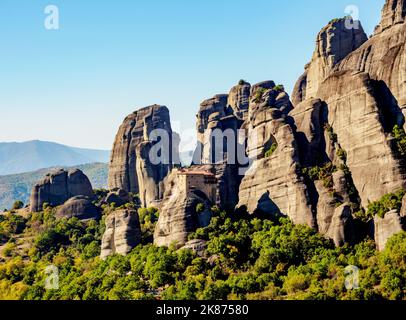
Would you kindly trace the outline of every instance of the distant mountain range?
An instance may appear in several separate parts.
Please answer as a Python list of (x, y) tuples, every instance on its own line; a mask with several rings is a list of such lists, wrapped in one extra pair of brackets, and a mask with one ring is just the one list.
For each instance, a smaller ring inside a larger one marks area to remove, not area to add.
[(109, 160), (110, 151), (104, 150), (99, 150), (76, 148), (52, 142), (40, 141), (36, 140), (19, 143), (0, 143), (0, 176), (34, 171), (45, 168), (60, 166), (67, 167), (98, 162), (106, 164)]
[[(29, 201), (29, 198), (32, 188), (35, 184), (38, 181), (49, 172), (57, 169), (60, 167), (52, 167), (31, 172), (19, 174), (3, 176), (0, 176), (0, 211), (11, 208), (12, 204), (17, 200), (22, 200), (26, 205)], [(102, 163), (94, 163), (90, 164), (80, 165), (74, 167), (83, 171), (89, 178), (94, 189), (107, 187), (108, 168), (108, 164)], [(68, 169), (70, 167), (62, 167)]]

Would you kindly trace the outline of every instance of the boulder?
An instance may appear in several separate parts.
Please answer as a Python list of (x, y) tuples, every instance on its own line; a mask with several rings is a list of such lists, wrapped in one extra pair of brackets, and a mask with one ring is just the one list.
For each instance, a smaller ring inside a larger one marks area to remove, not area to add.
[(385, 214), (384, 219), (377, 216), (374, 218), (375, 234), (375, 240), (378, 250), (380, 251), (384, 250), (387, 242), (392, 236), (399, 233), (403, 231), (405, 226), (402, 223), (401, 217), (395, 209)]
[(331, 222), (327, 231), (325, 234), (327, 237), (333, 240), (336, 246), (342, 246), (347, 243), (351, 243), (354, 239), (354, 227), (351, 207), (349, 203), (346, 203), (336, 208), (332, 217)]
[(106, 259), (107, 257), (115, 254), (126, 255), (131, 252), (131, 250), (141, 243), (141, 231), (138, 213), (136, 210), (126, 209), (122, 209), (112, 212), (106, 219), (106, 230), (102, 237), (101, 254), (101, 259)]
[(191, 250), (195, 252), (201, 257), (206, 257), (206, 252), (207, 242), (204, 240), (199, 239), (195, 239), (187, 242), (180, 250)]
[(62, 206), (58, 208), (56, 214), (57, 218), (71, 218), (75, 217), (81, 220), (99, 219), (101, 215), (101, 209), (94, 205), (91, 198), (84, 196), (77, 196), (72, 198), (65, 202)]
[(116, 203), (114, 204), (118, 207), (125, 205), (125, 204), (130, 202), (131, 200), (129, 193), (124, 190), (120, 189), (114, 189), (109, 192), (103, 201), (104, 202), (108, 204)]
[(48, 174), (33, 187), (30, 199), (30, 212), (40, 212), (43, 208), (43, 204), (47, 203), (52, 206), (56, 206), (61, 205), (71, 198), (79, 195), (93, 198), (93, 190), (90, 182), (86, 175), (81, 170), (71, 170), (67, 171), (62, 169)]
[(392, 109), (392, 124), (396, 123), (400, 125), (405, 125), (404, 118), (406, 114), (406, 50), (405, 46), (406, 40), (406, 25), (405, 21), (406, 5), (406, 0), (387, 0), (382, 11), (382, 19), (373, 36), (361, 46), (340, 62), (336, 67), (337, 70), (342, 71), (350, 70), (368, 73), (371, 79), (379, 81), (385, 90), (383, 94), (386, 100), (386, 108)]

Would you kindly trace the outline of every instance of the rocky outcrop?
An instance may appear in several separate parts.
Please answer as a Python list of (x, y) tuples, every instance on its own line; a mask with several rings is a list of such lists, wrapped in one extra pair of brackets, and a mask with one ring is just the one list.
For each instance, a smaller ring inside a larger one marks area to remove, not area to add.
[(311, 207), (307, 189), (300, 172), (299, 154), (293, 130), (286, 120), (286, 113), (292, 109), (288, 96), (284, 91), (273, 89), (274, 83), (267, 82), (253, 86), (251, 94), (248, 118), (243, 126), (247, 132), (247, 153), (251, 161), (251, 165), (243, 178), (240, 187), (238, 208), (245, 208), (249, 213), (260, 212), (271, 214), (284, 214), (288, 216), (297, 224), (306, 224), (315, 228), (316, 224)]
[[(345, 19), (331, 23), (319, 33), (315, 54), (307, 69), (319, 69), (320, 59), (332, 62), (327, 64), (327, 72), (313, 73), (307, 72), (306, 95), (295, 102), (311, 97), (319, 100), (325, 104), (325, 120), (331, 125), (348, 157), (348, 163), (364, 207), (371, 201), (375, 201), (384, 195), (405, 186), (404, 161), (397, 156), (393, 149), (390, 133), (395, 124), (404, 126), (404, 119), (402, 109), (406, 102), (405, 95), (406, 61), (404, 51), (406, 26), (401, 18), (395, 25), (393, 16), (400, 17), (405, 1), (397, 1), (387, 0), (383, 13), (381, 25), (374, 36), (367, 41), (362, 30), (352, 30), (352, 36), (348, 37), (350, 31), (339, 26), (345, 26)], [(310, 141), (315, 141), (308, 124), (309, 117), (303, 121), (295, 109), (292, 114), (298, 127)], [(312, 104), (308, 99), (296, 105), (299, 109)], [(298, 89), (303, 83), (303, 78), (299, 78), (294, 95), (300, 96)], [(317, 119), (313, 119), (313, 126), (318, 127)], [(325, 36), (326, 31), (332, 38)], [(335, 28), (334, 32), (328, 31)]]
[[(325, 27), (321, 30), (317, 37), (316, 46), (311, 62), (305, 68), (305, 72), (297, 82), (292, 96), (292, 100), (295, 106), (305, 100), (312, 98), (317, 98), (317, 92), (323, 80), (331, 74), (335, 66), (352, 52), (366, 42), (368, 38), (363, 29), (359, 21), (354, 21), (350, 18), (334, 19)], [(355, 24), (357, 24), (358, 28), (350, 28)]]
[(91, 184), (86, 175), (81, 170), (74, 170), (66, 171), (61, 169), (52, 173), (47, 174), (44, 179), (37, 183), (33, 188), (30, 199), (30, 212), (37, 212), (42, 211), (44, 202), (52, 206), (56, 206), (61, 205), (71, 198), (80, 195), (82, 196), (93, 197), (93, 192)]
[(353, 221), (351, 206), (348, 202), (338, 207), (334, 210), (334, 214), (332, 215), (330, 224), (325, 234), (327, 237), (333, 240), (336, 246), (342, 246), (347, 243), (351, 243), (354, 239), (354, 230), (355, 232)]
[(384, 250), (387, 242), (392, 236), (405, 230), (400, 216), (396, 210), (394, 210), (385, 214), (384, 218), (376, 216), (374, 220), (375, 230), (375, 240), (377, 247), (377, 249), (381, 251)]
[(406, 218), (406, 194), (403, 198), (402, 202), (402, 206), (400, 211), (400, 215), (402, 218)]
[(61, 206), (57, 210), (56, 214), (57, 218), (77, 218), (81, 220), (99, 219), (101, 215), (101, 211), (98, 207), (93, 204), (92, 199), (84, 196), (77, 196), (70, 199)]
[[(234, 105), (228, 107), (228, 95), (217, 95), (211, 99), (206, 100), (201, 103), (199, 111), (197, 115), (197, 139), (198, 143), (193, 160), (193, 164), (211, 164), (228, 162), (233, 163), (232, 159), (228, 160), (230, 150), (227, 149), (230, 143), (234, 149), (237, 138), (237, 131), (243, 122), (234, 114), (233, 106), (237, 111), (237, 98), (232, 98), (231, 101)], [(224, 137), (229, 137), (227, 143), (224, 143)]]
[(387, 0), (382, 11), (382, 18), (380, 23), (377, 27), (375, 32), (376, 34), (380, 33), (393, 26), (397, 24), (401, 24), (405, 22), (406, 12), (406, 0)]
[(324, 81), (318, 93), (319, 97), (328, 105), (328, 121), (337, 136), (338, 141), (342, 148), (347, 154), (347, 164), (350, 169), (356, 187), (361, 197), (362, 205), (366, 208), (370, 202), (376, 201), (384, 195), (406, 187), (406, 178), (403, 161), (397, 157), (391, 145), (391, 137), (383, 131), (385, 127), (382, 121), (382, 114), (386, 112), (386, 107), (380, 99), (380, 91), (366, 73), (339, 72), (334, 74)]
[(187, 242), (180, 250), (191, 250), (195, 252), (201, 257), (206, 257), (206, 251), (207, 243), (205, 240), (195, 239)]
[(326, 149), (325, 132), (324, 127), (327, 122), (327, 117), (328, 115), (325, 103), (324, 103), (319, 99), (309, 99), (300, 103), (290, 112), (290, 116), (294, 119), (293, 125), (295, 128), (295, 136), (298, 144), (301, 164), (305, 167), (313, 166), (320, 163), (324, 163), (328, 161), (328, 157), (326, 153)]
[(126, 255), (131, 252), (131, 250), (141, 243), (141, 232), (139, 218), (137, 211), (130, 209), (122, 209), (110, 213), (106, 219), (106, 230), (102, 237), (101, 254), (101, 259), (105, 259), (109, 256), (115, 254)]
[[(211, 218), (211, 214), (210, 209), (212, 204), (204, 193), (198, 190), (191, 190), (188, 192), (185, 188), (181, 186), (180, 178), (177, 170), (173, 170), (165, 181), (165, 194), (160, 211), (159, 219), (155, 228), (154, 237), (154, 244), (158, 246), (169, 246), (173, 245), (179, 249), (186, 244), (188, 239), (188, 235), (193, 232), (198, 228), (207, 226)], [(199, 213), (197, 209), (199, 204), (203, 205), (203, 210)]]
[(131, 197), (130, 197), (129, 193), (121, 189), (113, 189), (108, 193), (103, 201), (104, 202), (108, 204), (112, 204), (114, 203), (116, 207), (118, 207), (122, 206), (131, 201)]
[[(305, 68), (305, 74), (298, 79), (293, 94), (295, 108), (290, 114), (299, 146), (301, 164), (308, 168), (330, 162), (339, 167), (344, 166), (349, 173), (339, 178), (334, 176), (333, 188), (327, 190), (317, 181), (312, 191), (312, 202), (316, 207), (318, 227), (320, 232), (334, 239), (336, 244), (349, 241), (350, 237), (333, 237), (338, 232), (330, 232), (330, 226), (347, 224), (350, 231), (351, 219), (347, 209), (345, 214), (337, 215), (335, 206), (339, 204), (329, 194), (339, 195), (340, 203), (352, 202), (350, 207), (362, 206), (367, 209), (368, 204), (379, 199), (384, 195), (406, 187), (406, 159), (400, 155), (393, 143), (392, 128), (396, 125), (404, 127), (404, 117), (406, 101), (406, 65), (405, 50), (406, 32), (404, 0), (387, 0), (383, 11), (381, 23), (372, 37), (367, 39), (362, 27), (346, 29), (346, 19), (333, 20), (318, 35), (315, 52), (311, 61)], [(397, 229), (395, 219), (390, 215), (384, 219), (374, 221), (380, 231), (376, 231), (377, 242), (384, 243), (386, 230)], [(362, 231), (353, 229), (352, 233), (357, 234)], [(333, 223), (335, 215), (341, 219)], [(347, 192), (351, 188), (351, 196)]]
[(238, 119), (244, 119), (247, 113), (249, 105), (249, 101), (251, 89), (251, 85), (244, 81), (240, 81), (240, 83), (232, 88), (229, 93), (227, 102), (228, 108), (232, 108), (232, 112)]
[[(164, 106), (154, 105), (139, 110), (128, 116), (120, 127), (115, 140), (110, 162), (108, 184), (110, 189), (120, 189), (137, 194), (139, 193), (143, 206), (149, 206), (154, 201), (160, 200), (162, 193), (159, 189), (159, 184), (166, 176), (172, 167), (174, 163), (179, 162), (179, 157), (173, 143), (173, 133), (171, 128), (169, 110)], [(160, 147), (161, 152), (157, 152)]]

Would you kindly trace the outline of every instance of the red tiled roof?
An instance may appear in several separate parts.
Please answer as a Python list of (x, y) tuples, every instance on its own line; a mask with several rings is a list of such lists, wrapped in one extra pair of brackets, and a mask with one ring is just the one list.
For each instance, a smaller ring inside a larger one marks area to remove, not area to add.
[(215, 175), (212, 173), (205, 171), (182, 171), (178, 173), (181, 175), (197, 175), (210, 176), (214, 177)]

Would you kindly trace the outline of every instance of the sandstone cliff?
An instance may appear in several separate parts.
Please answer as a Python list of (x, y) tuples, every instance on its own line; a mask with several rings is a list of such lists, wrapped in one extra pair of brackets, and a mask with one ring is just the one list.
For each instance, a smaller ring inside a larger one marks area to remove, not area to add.
[[(382, 21), (371, 38), (367, 39), (362, 29), (346, 29), (346, 19), (334, 20), (319, 33), (316, 43), (316, 49), (311, 62), (305, 68), (305, 74), (298, 79), (293, 94), (295, 109), (289, 114), (293, 119), (302, 164), (306, 167), (310, 168), (330, 162), (339, 167), (343, 166), (350, 176), (350, 183), (345, 183), (357, 196), (351, 198), (352, 208), (361, 207), (366, 208), (370, 202), (378, 200), (384, 195), (406, 187), (406, 159), (399, 152), (394, 144), (392, 130), (395, 126), (404, 127), (404, 117), (406, 101), (406, 80), (405, 34), (406, 30), (405, 17), (406, 0), (387, 0), (382, 13)], [(329, 199), (319, 182), (310, 187), (314, 193), (312, 199), (317, 212), (318, 229), (332, 238), (328, 229), (334, 218), (334, 199)], [(380, 220), (375, 223), (378, 247), (382, 248), (387, 236), (382, 236), (382, 225), (389, 225)], [(329, 187), (337, 196), (336, 185), (332, 183)], [(354, 230), (355, 235), (361, 231)], [(328, 141), (330, 137), (335, 141)]]
[[(354, 21), (348, 18), (334, 20), (321, 30), (317, 37), (316, 46), (311, 62), (305, 68), (305, 73), (301, 76), (296, 85), (292, 96), (292, 100), (295, 105), (304, 100), (311, 98), (315, 98), (320, 85), (327, 76), (331, 74), (333, 68), (349, 54), (366, 42), (368, 38), (363, 29), (359, 21)], [(348, 28), (348, 25), (353, 25), (357, 24), (358, 28)]]
[[(154, 105), (139, 110), (128, 116), (120, 127), (115, 140), (110, 162), (108, 184), (110, 189), (120, 189), (140, 195), (141, 202), (145, 206), (150, 206), (156, 201), (160, 200), (162, 196), (162, 191), (160, 188), (160, 183), (166, 176), (172, 167), (179, 159), (173, 144), (173, 135), (170, 122), (169, 110), (164, 106)], [(150, 158), (150, 150), (159, 143), (163, 147), (162, 153), (152, 152), (154, 156)]]
[(282, 214), (289, 216), (295, 223), (304, 224), (315, 227), (315, 218), (312, 211), (306, 186), (301, 175), (298, 150), (292, 127), (287, 123), (286, 115), (292, 108), (289, 98), (282, 88), (275, 88), (274, 82), (263, 82), (252, 87), (248, 116), (243, 126), (247, 133), (247, 154), (251, 161), (251, 165), (243, 178), (240, 187), (238, 208), (244, 207), (249, 213), (262, 212), (275, 215)]

